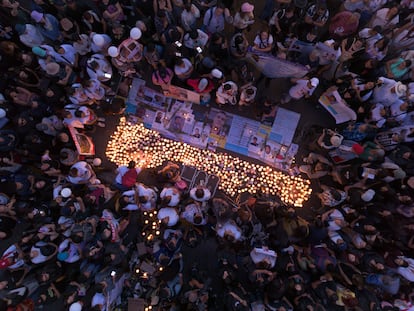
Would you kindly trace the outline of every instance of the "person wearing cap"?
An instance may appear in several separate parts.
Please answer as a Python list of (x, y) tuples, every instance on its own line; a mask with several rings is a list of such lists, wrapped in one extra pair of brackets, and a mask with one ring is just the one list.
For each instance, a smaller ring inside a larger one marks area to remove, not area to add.
[(51, 79), (52, 78), (57, 79), (56, 83), (62, 86), (70, 85), (71, 84), (76, 80), (77, 76), (73, 69), (71, 65), (65, 64), (61, 64), (53, 61), (45, 64), (44, 69)]
[(247, 2), (244, 2), (241, 6), (239, 11), (235, 14), (233, 22), (233, 26), (235, 27), (235, 31), (237, 32), (241, 32), (246, 29), (248, 29), (250, 25), (254, 24), (255, 20), (254, 19), (254, 5), (251, 4)]
[(112, 39), (109, 35), (102, 33), (95, 33), (93, 32), (89, 34), (91, 45), (91, 50), (95, 53), (105, 53), (111, 44), (112, 40)]
[(319, 137), (317, 141), (318, 145), (322, 148), (328, 150), (337, 148), (341, 145), (343, 138), (343, 136), (336, 132), (330, 129), (324, 129), (322, 133)]
[(319, 84), (319, 79), (315, 77), (314, 78), (302, 79), (291, 79), (291, 81), (295, 83), (289, 90), (288, 94), (284, 94), (283, 98), (282, 99), (282, 103), (286, 103), (290, 101), (291, 99), (298, 100), (304, 98), (309, 98), (313, 93)]
[(205, 95), (211, 92), (214, 88), (214, 84), (212, 80), (206, 77), (202, 77), (204, 78), (200, 78), (188, 79), (186, 82), (189, 86), (193, 88), (195, 92), (199, 93), (201, 95)]
[(38, 11), (35, 10), (31, 12), (31, 17), (36, 23), (36, 27), (43, 37), (53, 43), (60, 40), (61, 38), (60, 28), (58, 19), (53, 16), (54, 15), (42, 13)]

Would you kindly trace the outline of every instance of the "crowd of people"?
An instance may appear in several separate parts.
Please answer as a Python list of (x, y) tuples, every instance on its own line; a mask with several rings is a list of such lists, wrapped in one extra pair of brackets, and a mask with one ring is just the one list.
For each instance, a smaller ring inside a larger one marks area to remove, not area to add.
[[(126, 310), (128, 303), (141, 302), (140, 310), (414, 310), (414, 225), (412, 221), (414, 204), (414, 130), (412, 66), (414, 1), (366, 0), (327, 1), (287, 0), (265, 0), (263, 11), (258, 12), (257, 3), (207, 0), (110, 0), (96, 1), (56, 0), (1, 0), (0, 7), (0, 196), (0, 238), (3, 251), (0, 260), (0, 310)], [(139, 167), (133, 160), (126, 166), (119, 166), (111, 181), (101, 177), (104, 170), (101, 159), (80, 155), (70, 128), (90, 137), (105, 128), (108, 115), (123, 113), (123, 103), (113, 100), (117, 92), (127, 92), (132, 77), (140, 77), (156, 88), (166, 89), (171, 84), (200, 93), (202, 105), (248, 111), (265, 123), (273, 116), (277, 104), (294, 105), (299, 101), (318, 106), (316, 94), (336, 94), (355, 113), (356, 119), (334, 128), (312, 128), (302, 140), (301, 149), (309, 152), (299, 163), (298, 170), (313, 182), (314, 192), (308, 214), (265, 194), (247, 195), (234, 201), (221, 194), (217, 196), (203, 181), (191, 186), (180, 177), (180, 164), (170, 162), (155, 170)], [(259, 78), (251, 64), (254, 55), (267, 55), (302, 65), (309, 72), (305, 77), (288, 79), (292, 86), (278, 99), (260, 97), (258, 90), (272, 82), (264, 73)], [(217, 244), (217, 261), (204, 267), (183, 258), (183, 254), (203, 245), (208, 240)], [(121, 88), (114, 81), (122, 79)]]

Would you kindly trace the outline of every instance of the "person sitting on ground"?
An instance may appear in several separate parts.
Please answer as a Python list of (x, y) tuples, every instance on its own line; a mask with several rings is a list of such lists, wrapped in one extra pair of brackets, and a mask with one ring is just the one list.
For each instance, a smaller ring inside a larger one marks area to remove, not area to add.
[(194, 200), (198, 202), (204, 202), (208, 201), (211, 197), (211, 193), (210, 189), (206, 186), (202, 184), (199, 185), (195, 187), (190, 190), (190, 197)]
[(138, 197), (138, 201), (137, 203), (140, 209), (145, 212), (146, 211), (152, 211), (156, 208), (157, 194), (154, 189), (145, 185), (141, 183), (137, 183), (135, 187), (136, 194)]
[(160, 194), (161, 204), (164, 206), (172, 207), (176, 207), (180, 202), (181, 198), (180, 193), (176, 187), (172, 186), (167, 186), (162, 189), (162, 190)]
[(303, 160), (305, 164), (301, 165), (299, 168), (300, 172), (304, 173), (309, 177), (307, 178), (313, 179), (322, 177), (328, 174), (332, 169), (332, 163), (326, 158), (319, 154), (311, 152), (308, 156), (303, 159)]
[(317, 141), (318, 145), (325, 150), (331, 150), (339, 147), (341, 144), (343, 140), (343, 136), (336, 132), (330, 129), (324, 129), (322, 134), (319, 137)]
[(216, 93), (216, 102), (219, 106), (227, 104), (234, 105), (238, 104), (237, 103), (238, 87), (233, 81), (227, 81), (221, 85), (218, 89)]

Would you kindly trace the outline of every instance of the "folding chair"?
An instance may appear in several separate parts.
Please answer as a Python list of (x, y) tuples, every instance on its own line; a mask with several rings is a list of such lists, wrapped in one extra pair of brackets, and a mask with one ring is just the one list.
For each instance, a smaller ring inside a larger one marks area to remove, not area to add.
[(191, 189), (193, 185), (195, 177), (198, 171), (195, 167), (183, 165), (181, 171), (180, 175), (182, 180), (183, 180), (188, 184), (187, 189)]
[(213, 174), (209, 175), (208, 176), (208, 177), (206, 185), (210, 190), (212, 198), (213, 197), (214, 197), (217, 190), (220, 182), (220, 178), (216, 175)]
[(201, 184), (202, 185), (206, 185), (208, 181), (209, 175), (204, 171), (198, 171), (196, 175), (195, 174), (194, 182), (191, 188), (197, 186)]

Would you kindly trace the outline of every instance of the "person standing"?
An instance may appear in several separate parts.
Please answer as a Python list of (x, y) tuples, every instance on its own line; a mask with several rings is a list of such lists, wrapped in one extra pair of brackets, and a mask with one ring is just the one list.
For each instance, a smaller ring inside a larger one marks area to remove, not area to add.
[(283, 97), (281, 101), (283, 103), (287, 103), (291, 101), (292, 99), (297, 100), (304, 98), (309, 98), (313, 93), (319, 84), (319, 79), (315, 77), (314, 78), (306, 79), (292, 79), (296, 84), (290, 88), (289, 92), (283, 96)]

